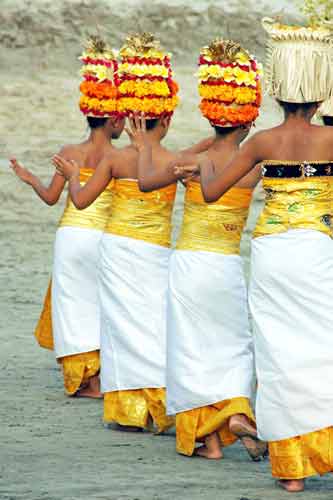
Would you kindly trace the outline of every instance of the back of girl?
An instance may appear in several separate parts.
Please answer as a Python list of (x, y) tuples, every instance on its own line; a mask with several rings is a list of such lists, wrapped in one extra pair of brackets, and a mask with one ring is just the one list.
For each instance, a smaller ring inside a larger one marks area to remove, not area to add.
[(281, 126), (257, 134), (244, 145), (221, 174), (215, 175), (209, 163), (200, 167), (204, 197), (212, 202), (261, 162), (263, 185), (266, 194), (265, 207), (257, 222), (252, 245), (249, 304), (253, 319), (258, 385), (257, 408), (256, 414), (259, 436), (269, 442), (270, 455), (273, 476), (278, 478), (280, 486), (290, 492), (303, 491), (305, 478), (333, 471), (332, 454), (332, 414), (333, 382), (332, 363), (333, 341), (331, 333), (333, 318), (332, 302), (333, 297), (332, 207), (333, 143), (330, 128), (312, 125), (311, 121), (321, 102), (328, 98), (333, 87), (332, 58), (333, 31), (329, 25), (308, 28), (283, 26), (267, 19), (262, 22), (270, 38), (271, 49), (268, 70), (268, 88), (284, 109), (285, 119)]
[[(56, 233), (52, 278), (45, 300), (44, 307), (35, 334), (40, 346), (54, 350), (57, 360), (62, 366), (66, 393), (71, 396), (101, 398), (99, 379), (100, 361), (99, 357), (100, 343), (100, 309), (98, 297), (97, 277), (99, 258), (99, 245), (110, 213), (112, 196), (110, 185), (93, 204), (84, 211), (77, 210), (69, 196)], [(84, 78), (81, 87), (80, 109), (87, 117), (90, 133), (86, 141), (76, 145), (67, 145), (59, 152), (59, 156), (78, 165), (77, 175), (81, 186), (87, 183), (104, 156), (115, 154), (115, 149), (111, 141), (119, 137), (124, 127), (124, 119), (120, 119), (116, 111), (117, 103), (111, 68), (115, 65), (113, 53), (101, 40), (90, 39), (86, 49), (81, 58), (83, 62), (82, 74)], [(44, 187), (36, 177), (14, 161), (13, 168), (19, 177), (32, 186), (41, 199), (50, 205), (57, 202), (65, 186), (65, 178), (57, 172), (48, 187)], [(98, 73), (103, 70), (106, 74), (105, 81), (99, 82)]]

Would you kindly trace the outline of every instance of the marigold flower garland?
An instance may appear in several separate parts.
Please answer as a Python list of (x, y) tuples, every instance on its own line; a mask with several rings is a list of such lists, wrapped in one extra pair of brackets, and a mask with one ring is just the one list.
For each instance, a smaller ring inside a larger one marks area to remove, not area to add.
[(177, 84), (173, 79), (173, 74), (170, 62), (171, 55), (164, 53), (160, 47), (160, 43), (152, 34), (146, 33), (131, 35), (127, 37), (125, 45), (120, 51), (121, 61), (118, 72), (119, 80), (119, 94), (118, 111), (127, 115), (134, 112), (141, 112), (148, 118), (157, 118), (163, 115), (171, 116), (179, 101), (177, 94), (179, 89)]
[(202, 99), (200, 106), (202, 114), (213, 124), (219, 126), (239, 126), (253, 122), (258, 116), (262, 96), (260, 80), (261, 72), (261, 67), (253, 57), (238, 44), (229, 40), (225, 41), (217, 39), (213, 41), (209, 46), (202, 49), (200, 54), (198, 75), (199, 85), (199, 94)]
[(118, 109), (118, 92), (117, 87), (119, 83), (117, 74), (118, 70), (118, 63), (113, 52), (105, 43), (105, 42), (97, 37), (89, 37), (85, 51), (80, 58), (83, 63), (83, 66), (80, 72), (84, 79), (80, 86), (80, 90), (82, 94), (79, 104), (81, 110), (85, 115), (99, 117), (118, 116), (122, 116)]

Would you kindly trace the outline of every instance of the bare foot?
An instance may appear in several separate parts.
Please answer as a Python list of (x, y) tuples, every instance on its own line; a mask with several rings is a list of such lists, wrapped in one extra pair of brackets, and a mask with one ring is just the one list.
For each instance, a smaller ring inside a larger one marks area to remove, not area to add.
[(241, 414), (231, 416), (229, 423), (229, 428), (230, 432), (239, 437), (242, 443), (246, 449), (249, 455), (253, 461), (259, 461), (264, 458), (268, 455), (268, 450), (267, 443), (259, 440), (257, 435), (257, 431), (255, 427), (250, 422), (246, 416)]
[(266, 442), (255, 439), (251, 437), (246, 437), (246, 436), (241, 438), (241, 442), (242, 444), (245, 448), (251, 458), (254, 462), (258, 462), (268, 457), (268, 447)]
[(245, 437), (251, 437), (257, 440), (257, 431), (255, 427), (250, 422), (246, 416), (241, 414), (237, 414), (232, 416), (229, 421), (229, 428), (230, 432), (240, 438)]
[(91, 377), (86, 385), (77, 391), (74, 396), (77, 397), (97, 399), (102, 399), (103, 395), (100, 391), (100, 380), (99, 375), (94, 375), (96, 376)]
[(304, 491), (305, 483), (303, 479), (297, 480), (284, 480), (282, 479), (277, 481), (278, 486), (291, 493), (302, 492)]
[(205, 445), (199, 447), (194, 450), (194, 455), (209, 459), (219, 459), (223, 458), (223, 455), (221, 447), (221, 442), (218, 433), (214, 432), (215, 433), (210, 434), (205, 437)]
[(223, 454), (221, 450), (213, 452), (209, 451), (207, 447), (204, 445), (195, 449), (193, 455), (208, 459), (214, 459), (216, 460), (221, 459), (223, 458)]

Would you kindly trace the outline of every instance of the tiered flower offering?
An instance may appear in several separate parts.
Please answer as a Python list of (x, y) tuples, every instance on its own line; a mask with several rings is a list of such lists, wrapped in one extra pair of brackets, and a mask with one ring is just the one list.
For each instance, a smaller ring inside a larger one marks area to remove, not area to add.
[(144, 113), (145, 117), (151, 119), (163, 116), (171, 116), (178, 103), (178, 85), (173, 79), (173, 74), (170, 62), (171, 55), (164, 52), (160, 47), (160, 42), (155, 39), (154, 35), (147, 33), (130, 35), (120, 52), (121, 60), (119, 67), (119, 111), (128, 115), (134, 112)]
[(199, 82), (199, 93), (201, 97), (200, 109), (203, 115), (214, 125), (223, 127), (230, 126), (234, 127), (254, 122), (258, 116), (262, 97), (260, 78), (262, 72), (261, 67), (253, 57), (238, 44), (228, 40), (226, 41), (217, 39), (208, 46), (203, 48), (200, 53), (198, 74)]
[(118, 81), (117, 78), (118, 64), (115, 56), (112, 50), (105, 43), (105, 42), (97, 37), (89, 37), (85, 51), (80, 58), (83, 63), (81, 74), (84, 79), (80, 86), (80, 90), (82, 94), (80, 101), (80, 109), (85, 115), (97, 117), (102, 117), (115, 116), (119, 115), (117, 108), (117, 97), (118, 93), (117, 88)]

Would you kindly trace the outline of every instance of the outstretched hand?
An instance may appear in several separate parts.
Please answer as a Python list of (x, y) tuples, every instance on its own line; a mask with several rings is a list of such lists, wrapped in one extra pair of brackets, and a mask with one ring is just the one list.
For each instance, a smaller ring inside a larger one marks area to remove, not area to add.
[(33, 175), (29, 170), (20, 165), (16, 159), (17, 158), (11, 158), (10, 161), (10, 167), (19, 178), (24, 182), (30, 185), (32, 181), (34, 176)]
[(52, 164), (56, 167), (57, 173), (65, 177), (66, 180), (70, 180), (70, 178), (74, 176), (79, 174), (79, 167), (77, 163), (73, 160), (67, 160), (62, 157), (58, 155), (54, 155), (52, 159)]
[(145, 148), (148, 144), (147, 139), (146, 118), (142, 115), (136, 114), (132, 114), (128, 119), (129, 127), (125, 127), (125, 130), (128, 135), (133, 146), (139, 151)]

